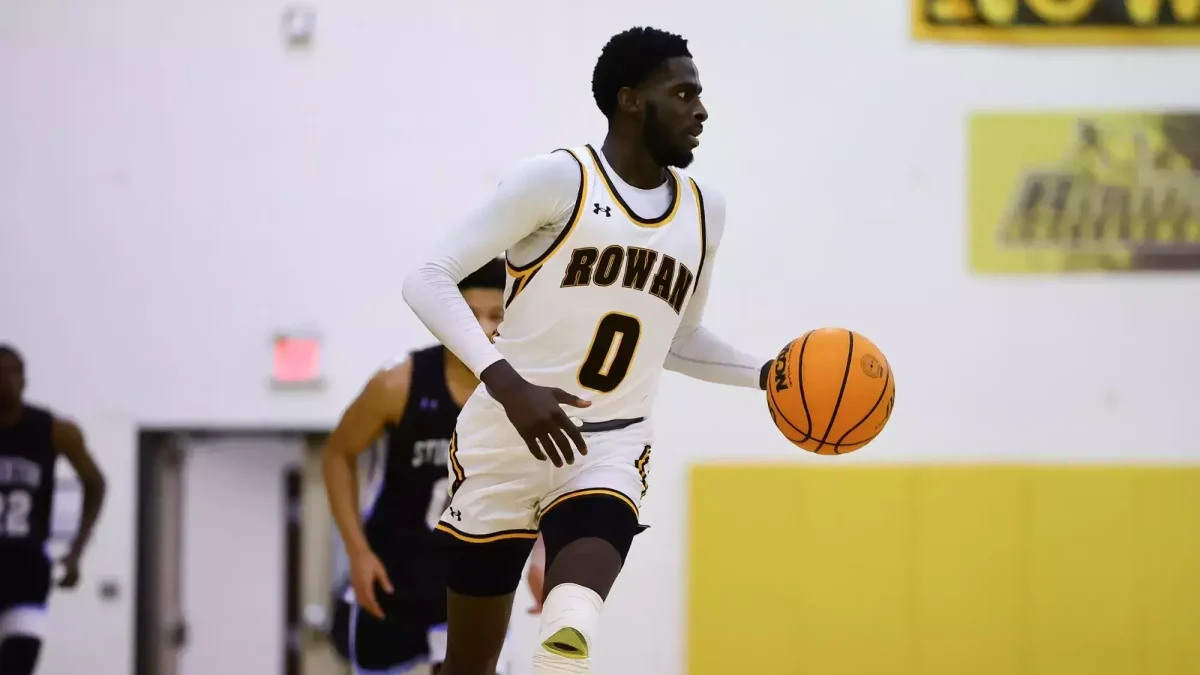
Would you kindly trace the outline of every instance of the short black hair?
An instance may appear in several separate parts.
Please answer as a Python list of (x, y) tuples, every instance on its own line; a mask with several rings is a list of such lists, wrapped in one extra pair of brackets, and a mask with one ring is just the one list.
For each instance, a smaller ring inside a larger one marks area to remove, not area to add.
[(465, 291), (472, 288), (495, 289), (504, 291), (506, 283), (506, 270), (503, 258), (494, 258), (483, 266), (463, 279), (458, 285), (459, 291)]
[(606, 117), (611, 118), (616, 108), (618, 91), (625, 87), (635, 87), (645, 81), (655, 69), (668, 59), (680, 57), (692, 57), (686, 39), (678, 35), (650, 27), (634, 27), (612, 37), (604, 47), (594, 68), (592, 83), (593, 96), (599, 109)]
[(13, 345), (5, 343), (7, 344), (0, 344), (0, 356), (10, 356), (17, 362), (21, 371), (23, 372), (25, 368), (25, 362), (19, 351)]

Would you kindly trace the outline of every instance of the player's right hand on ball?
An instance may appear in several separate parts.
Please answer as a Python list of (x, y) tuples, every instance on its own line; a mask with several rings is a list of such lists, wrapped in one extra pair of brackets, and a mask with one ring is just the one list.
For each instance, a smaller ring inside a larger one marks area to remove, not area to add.
[(572, 441), (581, 456), (587, 454), (586, 443), (577, 427), (561, 408), (563, 404), (581, 408), (589, 407), (590, 403), (558, 388), (542, 387), (526, 381), (505, 361), (499, 361), (481, 372), (481, 378), (494, 398), (503, 406), (510, 421), (524, 440), (535, 458), (542, 461), (549, 459), (556, 467), (575, 463), (575, 452), (571, 446)]
[(389, 594), (393, 594), (394, 590), (384, 566), (377, 556), (369, 550), (365, 550), (350, 556), (350, 564), (351, 582), (354, 589), (356, 601), (359, 606), (377, 618), (383, 619), (385, 615), (378, 602), (376, 595), (376, 584)]

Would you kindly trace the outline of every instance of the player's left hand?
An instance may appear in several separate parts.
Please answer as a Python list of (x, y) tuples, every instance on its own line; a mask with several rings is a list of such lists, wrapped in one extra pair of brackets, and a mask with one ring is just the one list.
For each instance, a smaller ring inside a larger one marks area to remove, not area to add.
[(59, 563), (63, 566), (64, 572), (62, 577), (58, 583), (58, 587), (66, 589), (72, 589), (77, 586), (80, 578), (80, 562), (79, 555), (75, 554), (69, 554), (61, 559)]
[(487, 390), (502, 406), (509, 420), (525, 442), (534, 458), (540, 461), (551, 461), (556, 468), (575, 463), (575, 453), (572, 442), (580, 455), (587, 455), (586, 442), (578, 428), (562, 409), (563, 404), (583, 409), (592, 404), (559, 388), (540, 386), (527, 381), (505, 360), (500, 360), (484, 369), (479, 375)]

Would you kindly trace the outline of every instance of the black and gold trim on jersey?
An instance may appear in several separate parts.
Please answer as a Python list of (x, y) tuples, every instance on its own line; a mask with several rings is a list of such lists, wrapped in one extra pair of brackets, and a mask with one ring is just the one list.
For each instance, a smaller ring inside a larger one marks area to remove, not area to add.
[(505, 308), (507, 309), (519, 294), (527, 287), (529, 283), (541, 268), (541, 265), (516, 276), (511, 290), (505, 302)]
[(559, 250), (579, 223), (587, 197), (589, 181), (588, 174), (584, 163), (573, 150), (560, 148), (554, 152), (566, 152), (576, 161), (580, 174), (580, 185), (570, 217), (563, 229), (546, 251), (529, 263), (519, 266), (513, 265), (506, 255), (506, 266), (509, 274), (515, 278), (513, 286), (505, 303), (506, 308), (511, 304), (547, 260)]
[(707, 250), (707, 233), (706, 212), (704, 206), (704, 202), (702, 193), (694, 179), (690, 177), (688, 179), (695, 197), (700, 231), (701, 248), (699, 261), (696, 273), (696, 286), (693, 290), (693, 296), (698, 288), (705, 261)]
[(641, 226), (653, 228), (661, 227), (669, 223), (678, 212), (680, 206), (682, 189), (678, 176), (672, 170), (668, 170), (670, 188), (672, 192), (672, 204), (659, 218), (646, 219), (637, 215), (622, 198), (612, 182), (596, 150), (589, 143), (586, 147), (611, 199), (629, 219)]

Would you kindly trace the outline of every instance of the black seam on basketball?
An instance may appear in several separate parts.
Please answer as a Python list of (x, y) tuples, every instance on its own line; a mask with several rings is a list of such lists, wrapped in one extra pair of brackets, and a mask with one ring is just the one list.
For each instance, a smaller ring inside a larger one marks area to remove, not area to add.
[[(861, 446), (875, 439), (881, 432), (877, 432), (876, 434), (864, 440), (851, 443), (833, 443), (827, 442), (823, 445), (833, 448), (856, 447)], [(839, 452), (834, 454), (840, 454)]]
[[(863, 440), (850, 443), (843, 443), (823, 442), (822, 447), (829, 447), (834, 449), (836, 454), (841, 454), (837, 450), (838, 448), (855, 447), (860, 447), (874, 440), (883, 430)], [(780, 413), (780, 418), (784, 420), (787, 424), (797, 432), (805, 436), (805, 438), (793, 442), (803, 442), (816, 439), (812, 436), (804, 433), (798, 429), (795, 425)], [(810, 452), (817, 452), (815, 450)]]
[(890, 367), (885, 376), (885, 380), (879, 396), (877, 400), (868, 413), (841, 436), (838, 441), (839, 446), (844, 441), (846, 437), (871, 417), (878, 408), (886, 393), (890, 379)]
[(805, 334), (801, 343), (797, 363), (797, 380), (802, 407), (805, 412), (808, 431), (806, 434), (809, 439), (813, 438), (813, 426), (810, 412), (807, 405), (803, 381), (803, 362), (806, 345), (811, 333), (811, 332)]
[[(842, 454), (836, 449), (850, 447), (857, 448), (875, 439), (879, 435), (877, 434), (865, 440), (852, 443), (833, 443), (827, 442), (823, 444), (824, 446), (835, 450), (834, 454)], [(814, 450), (813, 452), (817, 454), (823, 454)]]
[[(826, 441), (834, 423), (843, 398), (853, 360), (854, 340), (852, 331), (847, 331), (849, 339), (847, 360), (842, 382), (839, 391), (826, 431), (820, 441), (820, 445), (813, 452), (817, 452), (827, 443)], [(837, 444), (830, 444), (836, 448)]]
[(768, 395), (771, 406), (771, 410), (792, 429), (804, 437), (794, 442), (805, 442), (812, 439), (811, 429), (807, 432), (803, 431), (796, 425), (779, 409), (774, 397), (774, 389), (769, 387), (768, 390)]
[(864, 440), (851, 443), (826, 443), (824, 444), (835, 448), (855, 446), (861, 446), (875, 439), (881, 432), (881, 431)]

